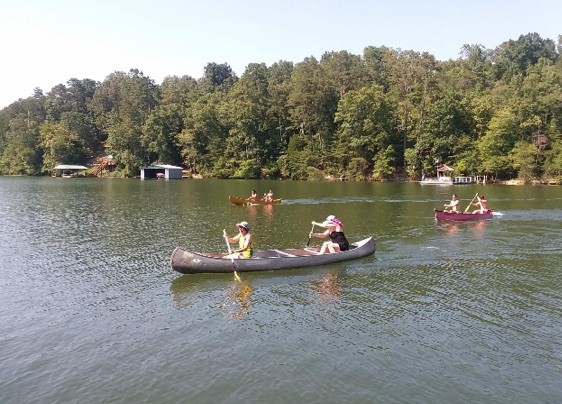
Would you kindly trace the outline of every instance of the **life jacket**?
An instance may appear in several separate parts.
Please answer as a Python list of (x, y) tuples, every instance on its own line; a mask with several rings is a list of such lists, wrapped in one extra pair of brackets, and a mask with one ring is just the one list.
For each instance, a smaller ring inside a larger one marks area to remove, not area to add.
[[(250, 258), (253, 254), (253, 241), (251, 241), (247, 248), (239, 253), (241, 259), (242, 258), (246, 258), (244, 259)], [(239, 242), (239, 249), (243, 249), (244, 248), (245, 240), (245, 235), (244, 237), (240, 237)]]

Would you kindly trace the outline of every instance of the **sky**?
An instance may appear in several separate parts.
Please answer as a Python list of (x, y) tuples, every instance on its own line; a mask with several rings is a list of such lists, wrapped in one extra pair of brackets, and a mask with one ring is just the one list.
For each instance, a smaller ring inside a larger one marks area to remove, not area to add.
[(134, 0), (0, 0), (0, 109), (18, 100), (33, 95), (35, 88), (41, 88), (46, 95), (55, 85), (64, 84), (71, 78), (102, 81), (113, 72), (138, 69), (159, 84), (167, 76), (190, 76), (199, 80), (207, 63), (228, 64), (239, 78), (250, 63), (264, 63), (268, 66), (281, 60), (298, 63), (311, 56), (320, 59), (325, 52), (344, 50), (361, 56), (365, 47), (372, 46), (432, 53), (438, 60), (459, 59), (462, 45), (481, 45), (491, 50), (506, 41), (533, 32), (556, 43), (562, 32), (562, 0), (322, 0)]

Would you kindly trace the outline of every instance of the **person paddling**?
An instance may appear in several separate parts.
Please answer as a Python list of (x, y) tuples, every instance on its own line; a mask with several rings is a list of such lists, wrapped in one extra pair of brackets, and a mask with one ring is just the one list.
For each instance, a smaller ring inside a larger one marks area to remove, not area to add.
[(329, 215), (324, 222), (320, 223), (312, 221), (312, 225), (326, 228), (326, 231), (321, 233), (316, 233), (310, 232), (308, 237), (326, 238), (330, 238), (330, 241), (324, 242), (320, 250), (319, 254), (324, 254), (327, 250), (331, 253), (349, 250), (349, 243), (343, 231), (343, 224), (335, 215)]
[(266, 201), (273, 201), (273, 193), (271, 189), (270, 189), (266, 195), (266, 197), (265, 195)]
[(247, 259), (252, 257), (253, 253), (253, 237), (250, 231), (250, 225), (245, 221), (240, 222), (236, 224), (236, 225), (240, 233), (233, 237), (228, 237), (225, 230), (223, 228), (223, 237), (230, 243), (238, 243), (238, 249), (233, 251), (229, 254), (222, 258), (238, 258)]
[(444, 204), (445, 209), (443, 210), (446, 212), (459, 212), (460, 208), (459, 200), (457, 198), (456, 194), (453, 194), (451, 198), (451, 202), (448, 204)]
[(486, 213), (489, 209), (487, 200), (486, 200), (484, 195), (480, 195), (482, 196), (477, 196), (477, 202), (476, 202), (471, 205), (477, 206), (480, 207), (472, 212), (473, 213)]

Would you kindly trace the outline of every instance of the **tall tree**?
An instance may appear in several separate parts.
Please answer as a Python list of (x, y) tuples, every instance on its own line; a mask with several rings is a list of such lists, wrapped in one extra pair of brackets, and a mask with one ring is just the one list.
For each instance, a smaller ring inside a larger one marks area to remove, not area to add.
[(268, 68), (268, 91), (270, 99), (270, 107), (268, 111), (268, 118), (275, 126), (275, 131), (278, 136), (278, 140), (280, 147), (277, 153), (282, 154), (286, 151), (290, 134), (294, 131), (291, 120), (288, 102), (290, 90), (290, 81), (294, 66), (292, 62), (284, 61), (279, 61)]
[(174, 76), (166, 76), (160, 86), (161, 96), (161, 105), (178, 105), (185, 109), (198, 97), (198, 93), (199, 91), (197, 81), (189, 76), (184, 76), (180, 77)]
[(528, 68), (538, 62), (540, 58), (546, 58), (552, 62), (556, 61), (558, 57), (554, 41), (550, 39), (542, 39), (538, 33), (530, 33), (525, 35), (520, 35), (517, 40), (509, 40), (499, 45), (494, 51), (493, 56), (493, 60), (497, 79), (503, 79), (510, 80), (513, 76), (518, 74), (525, 75)]
[(141, 144), (147, 155), (148, 163), (182, 164), (178, 144), (179, 135), (184, 127), (182, 116), (182, 110), (180, 106), (174, 104), (156, 107), (150, 114), (142, 127)]
[(338, 95), (336, 90), (330, 83), (326, 75), (326, 70), (321, 67), (316, 59), (308, 56), (303, 62), (296, 64), (290, 83), (290, 91), (288, 101), (290, 109), (291, 119), (295, 128), (300, 134), (304, 135), (309, 147), (321, 155), (324, 153), (324, 145), (330, 143), (331, 137), (335, 132), (334, 114), (337, 108)]
[(490, 123), (489, 128), (485, 135), (479, 139), (478, 144), (479, 151), (482, 158), (482, 169), (485, 173), (497, 175), (495, 177), (507, 176), (511, 176), (514, 172), (509, 155), (517, 140), (518, 136), (518, 126), (516, 122), (514, 114), (509, 109), (502, 109), (494, 114)]
[(451, 163), (457, 155), (473, 144), (471, 141), (474, 132), (472, 127), (470, 118), (468, 113), (456, 95), (450, 95), (434, 101), (427, 108), (425, 119), (420, 123), (419, 132), (413, 147), (419, 160), (418, 163), (425, 173), (433, 172), (436, 164), (447, 163)]
[(102, 84), (92, 100), (91, 106), (98, 124), (107, 134), (107, 144), (115, 157), (119, 166), (123, 171), (124, 175), (133, 176), (141, 166), (150, 162), (150, 154), (143, 146), (141, 141), (142, 133), (142, 128), (151, 112), (159, 102), (159, 89), (152, 80), (137, 69), (131, 69), (128, 74), (121, 72), (112, 73)]
[(34, 92), (34, 95), (26, 99), (20, 100), (10, 106), (10, 113), (4, 118), (7, 122), (8, 129), (2, 136), (2, 147), (0, 157), (0, 172), (4, 174), (17, 175), (32, 175), (40, 173), (42, 164), (42, 151), (40, 142), (39, 131), (40, 125), (45, 119), (44, 100), (44, 96), (41, 90), (37, 88)]
[(384, 91), (387, 92), (389, 87), (389, 70), (387, 65), (387, 61), (392, 56), (393, 50), (384, 46), (379, 47), (369, 46), (363, 50), (363, 64), (364, 64), (370, 81), (382, 86)]
[(180, 149), (184, 164), (194, 173), (201, 173), (207, 175), (212, 175), (213, 166), (218, 160), (222, 159), (225, 147), (225, 139), (228, 132), (228, 126), (225, 119), (222, 115), (223, 108), (222, 105), (226, 102), (224, 94), (218, 92), (205, 94), (195, 101), (186, 112), (184, 119), (184, 128), (178, 137)]
[(339, 101), (345, 95), (347, 91), (355, 90), (364, 87), (368, 81), (368, 70), (364, 65), (360, 57), (352, 54), (346, 51), (338, 52), (327, 52), (323, 54), (320, 63), (325, 72), (326, 77), (329, 84), (337, 92)]
[(204, 76), (199, 81), (201, 88), (204, 92), (210, 92), (219, 91), (228, 92), (238, 79), (238, 78), (230, 66), (226, 63), (221, 64), (213, 63), (208, 63), (204, 69)]
[(260, 176), (260, 167), (265, 166), (275, 157), (280, 145), (275, 131), (275, 122), (268, 120), (268, 112), (270, 108), (270, 99), (268, 91), (268, 70), (265, 64), (250, 64), (240, 79), (234, 86), (229, 94), (227, 110), (231, 127), (226, 143), (225, 158), (230, 160), (229, 165), (236, 168), (233, 175), (237, 177), (248, 178), (255, 178)]
[[(386, 61), (389, 71), (389, 93), (396, 105), (398, 121), (398, 126), (403, 138), (401, 154), (410, 146), (410, 142), (415, 142), (417, 137), (420, 133), (419, 128), (423, 121), (428, 107), (437, 92), (436, 79), (437, 65), (434, 57), (427, 53), (420, 53), (412, 51), (398, 51), (387, 55)], [(405, 168), (406, 161), (403, 162)]]
[(379, 153), (386, 150), (397, 139), (392, 135), (396, 134), (393, 107), (389, 104), (381, 86), (376, 85), (349, 92), (341, 99), (334, 119), (340, 124), (337, 133), (337, 140), (332, 153), (339, 168), (340, 173), (347, 169), (352, 159), (361, 159), (367, 163), (369, 168), (375, 156)]

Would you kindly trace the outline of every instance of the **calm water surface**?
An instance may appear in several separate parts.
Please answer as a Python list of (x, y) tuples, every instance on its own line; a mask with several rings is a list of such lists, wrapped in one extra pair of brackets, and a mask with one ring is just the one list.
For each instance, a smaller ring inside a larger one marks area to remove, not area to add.
[[(13, 178), (0, 177), (0, 403), (224, 403), (463, 402), (514, 403), (562, 401), (562, 187), (456, 186), (450, 187), (392, 184), (194, 180), (161, 181), (156, 180)], [(222, 228), (234, 235), (236, 222), (246, 220), (251, 223), (258, 247), (292, 247), (306, 244), (312, 220), (319, 221), (331, 213), (343, 219), (348, 237), (355, 241), (373, 234), (377, 240), (377, 254), (362, 260), (315, 268), (243, 274), (240, 284), (229, 274), (179, 275), (170, 269), (168, 259), (176, 244), (200, 251), (225, 251)], [(488, 221), (452, 224), (434, 222), (433, 209), (448, 201), (455, 191), (465, 206), (476, 192), (485, 193), (491, 207), (503, 214)], [(228, 194), (246, 196), (253, 188), (262, 193), (270, 188), (285, 201), (279, 206), (234, 207), (227, 202)]]

